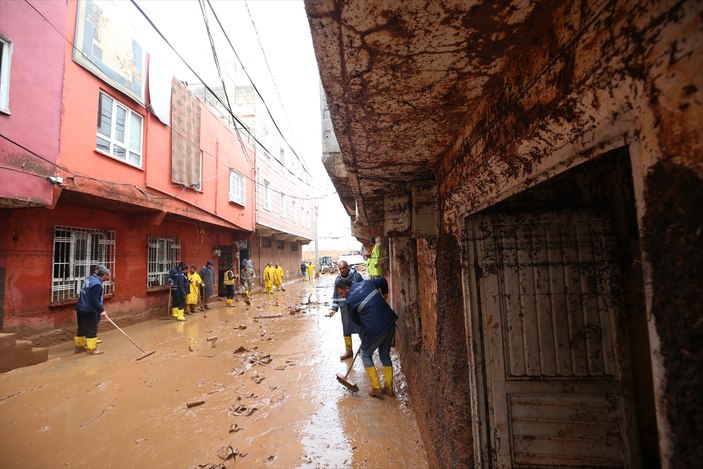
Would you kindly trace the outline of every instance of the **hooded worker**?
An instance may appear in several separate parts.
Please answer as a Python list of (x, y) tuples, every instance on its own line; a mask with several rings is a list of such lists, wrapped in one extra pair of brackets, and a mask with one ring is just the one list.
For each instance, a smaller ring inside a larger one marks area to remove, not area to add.
[[(340, 360), (344, 360), (352, 357), (352, 334), (359, 334), (359, 328), (351, 320), (347, 311), (346, 300), (340, 297), (335, 287), (332, 299), (332, 305), (328, 316), (332, 317), (339, 309), (341, 318), (343, 330), (343, 334), (345, 346), (345, 353), (340, 356)], [(348, 262), (341, 259), (338, 263), (339, 273), (335, 281), (341, 278), (349, 279), (353, 283), (358, 283), (363, 281), (363, 277), (352, 267), (349, 266)]]
[(171, 312), (171, 316), (179, 321), (185, 321), (184, 312), (185, 312), (186, 298), (189, 292), (188, 281), (186, 274), (188, 267), (184, 262), (180, 262), (176, 268), (172, 269), (169, 275), (169, 282), (171, 285), (172, 307)]
[(100, 264), (95, 266), (90, 276), (83, 281), (76, 309), (77, 321), (77, 332), (74, 338), (75, 349), (75, 353), (79, 353), (83, 351), (92, 355), (104, 353), (98, 349), (97, 329), (100, 318), (106, 318), (107, 314), (104, 309), (103, 304), (104, 289), (102, 284), (110, 278), (111, 272), (104, 265)]
[[(384, 394), (393, 396), (393, 371), (390, 350), (395, 330), (395, 322), (399, 318), (385, 300), (388, 290), (388, 284), (385, 278), (380, 277), (353, 284), (348, 278), (338, 278), (335, 283), (335, 288), (339, 296), (346, 299), (347, 310), (352, 321), (360, 327), (361, 345), (361, 355), (364, 366), (372, 385), (372, 389), (368, 394), (373, 397), (382, 398)], [(380, 359), (383, 366), (384, 388), (381, 389), (379, 378), (372, 357), (375, 350), (378, 350)]]
[(264, 269), (263, 273), (264, 281), (264, 291), (267, 293), (273, 293), (274, 269), (269, 261)]
[(214, 296), (214, 278), (215, 280), (213, 265), (214, 267), (213, 261), (208, 260), (205, 265), (201, 269), (199, 274), (201, 278), (202, 282), (203, 290), (203, 296), (204, 302), (207, 308), (207, 301), (210, 297)]
[(194, 313), (199, 300), (200, 287), (202, 283), (202, 280), (200, 276), (196, 271), (196, 265), (191, 265), (188, 275), (188, 279), (190, 284), (189, 292), (186, 297), (186, 311), (188, 315)]
[(227, 306), (234, 306), (235, 285), (235, 281), (237, 276), (234, 272), (234, 265), (230, 264), (227, 271), (225, 273), (223, 282), (226, 288), (227, 292), (227, 297), (226, 302)]
[(275, 263), (275, 265), (273, 269), (274, 271), (274, 276), (273, 281), (276, 288), (276, 290), (280, 290), (285, 291), (282, 286), (283, 279), (284, 275), (283, 268), (277, 263)]
[(381, 248), (377, 238), (371, 238), (374, 245), (372, 249), (370, 257), (366, 260), (367, 271), (370, 277), (371, 278), (380, 277), (384, 274), (382, 273), (381, 256)]

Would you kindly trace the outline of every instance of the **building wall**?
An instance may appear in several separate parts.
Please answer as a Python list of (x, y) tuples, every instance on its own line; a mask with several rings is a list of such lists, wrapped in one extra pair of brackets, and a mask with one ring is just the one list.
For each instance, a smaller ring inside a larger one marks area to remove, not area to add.
[(297, 251), (291, 251), (291, 245), (296, 242), (285, 240), (283, 249), (277, 248), (277, 241), (272, 237), (266, 237), (272, 241), (270, 247), (263, 246), (261, 236), (257, 233), (249, 242), (249, 250), (257, 277), (257, 283), (260, 287), (263, 283), (262, 274), (264, 266), (269, 262), (273, 265), (277, 262), (283, 267), (284, 273), (284, 283), (300, 278), (300, 273), (299, 266), (302, 259), (302, 245), (297, 241)]
[(52, 186), (44, 177), (53, 175), (59, 149), (60, 110), (64, 63), (64, 42), (63, 35), (67, 6), (62, 2), (40, 2), (32, 5), (48, 20), (43, 19), (28, 3), (9, 0), (1, 0), (0, 5), (0, 35), (13, 42), (13, 51), (11, 63), (9, 108), (11, 114), (0, 113), (0, 133), (41, 156), (44, 161), (4, 139), (0, 139), (0, 166), (6, 166), (17, 170), (0, 168), (0, 200), (3, 206), (34, 206), (51, 205), (53, 196)]
[[(419, 324), (419, 304), (432, 303), (420, 293), (403, 303), (401, 287), (395, 285), (395, 303), (401, 317), (401, 352), (405, 360), (412, 356), (413, 367), (404, 367), (426, 442), (443, 440), (448, 435), (461, 435), (448, 447), (436, 446), (430, 458), (439, 466), (471, 466), (472, 432), (465, 426), (475, 418), (467, 389), (471, 352), (457, 342), (464, 339), (475, 340), (455, 312), (469, 315), (461, 297), (469, 295), (463, 289), (456, 254), (462, 250), (462, 231), (467, 217), (620, 146), (629, 148), (637, 218), (644, 255), (645, 295), (661, 459), (664, 467), (683, 467), (703, 457), (695, 436), (703, 423), (703, 403), (698, 358), (703, 336), (696, 319), (703, 283), (700, 233), (693, 226), (702, 219), (700, 206), (703, 171), (700, 124), (703, 116), (700, 94), (703, 84), (699, 70), (703, 69), (703, 31), (699, 5), (690, 2), (642, 4), (610, 1), (593, 4), (579, 10), (560, 8), (533, 21), (550, 21), (532, 29), (534, 37), (524, 39), (523, 46), (516, 49), (499, 81), (487, 84), (484, 101), (471, 118), (465, 134), (440, 165), (439, 178), (440, 230), (434, 267), (419, 265), (420, 270), (433, 269), (448, 289), (438, 296), (435, 332), (443, 354), (435, 354)], [(416, 246), (404, 246), (395, 253), (394, 265), (397, 270)], [(457, 410), (450, 417), (441, 413), (446, 405)]]
[[(61, 128), (61, 150), (59, 162), (72, 172), (87, 174), (92, 178), (107, 180), (112, 182), (94, 186), (80, 177), (68, 181), (67, 189), (79, 192), (91, 192), (109, 198), (142, 204), (156, 209), (189, 217), (198, 216), (203, 220), (225, 226), (234, 226), (253, 232), (254, 220), (254, 187), (252, 183), (255, 161), (252, 150), (248, 147), (250, 161), (245, 160), (242, 145), (223, 119), (214, 115), (205, 105), (201, 103), (200, 147), (202, 151), (202, 190), (185, 188), (171, 181), (171, 128), (163, 124), (143, 106), (80, 66), (72, 60), (72, 45), (66, 44), (66, 60), (63, 96), (63, 116)], [(103, 91), (144, 118), (142, 167), (138, 168), (96, 151), (96, 124), (99, 94)], [(235, 169), (247, 177), (247, 206), (228, 202), (230, 168)], [(74, 37), (76, 3), (71, 1), (68, 16), (67, 37)], [(129, 185), (159, 191), (159, 196), (150, 198)]]
[(182, 261), (202, 267), (207, 259), (214, 259), (216, 271), (219, 259), (211, 257), (213, 246), (233, 244), (233, 233), (229, 230), (197, 224), (194, 220), (172, 219), (167, 218), (158, 226), (134, 226), (131, 222), (133, 215), (108, 209), (60, 203), (53, 211), (45, 209), (29, 209), (22, 211), (8, 211), (6, 222), (8, 237), (8, 247), (4, 319), (4, 330), (17, 331), (25, 335), (57, 328), (70, 327), (74, 324), (75, 302), (55, 306), (50, 304), (51, 292), (54, 226), (66, 226), (76, 228), (114, 230), (116, 234), (115, 293), (113, 297), (106, 300), (106, 311), (113, 316), (134, 315), (154, 311), (166, 313), (168, 289), (147, 289), (147, 241), (149, 236), (175, 237), (181, 240)]

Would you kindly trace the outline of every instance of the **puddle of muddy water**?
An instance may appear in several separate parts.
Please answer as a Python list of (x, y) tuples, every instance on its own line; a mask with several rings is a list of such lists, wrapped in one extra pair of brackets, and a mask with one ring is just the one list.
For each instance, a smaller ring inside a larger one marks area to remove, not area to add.
[[(326, 318), (334, 277), (328, 275), (315, 284), (299, 282), (274, 295), (257, 294), (249, 307), (242, 301), (232, 308), (219, 304), (208, 310), (188, 317), (188, 321), (155, 320), (128, 327), (131, 338), (154, 354), (137, 362), (142, 353), (117, 331), (101, 332), (103, 356), (74, 355), (72, 343), (52, 347), (49, 362), (0, 375), (0, 468), (108, 467), (184, 468), (224, 462), (217, 454), (229, 456), (225, 467), (427, 467), (426, 459), (401, 380), (396, 380), (397, 399), (376, 400), (367, 396), (369, 384), (358, 358), (349, 377), (357, 382), (361, 391), (354, 395), (335, 380), (336, 373), (344, 373), (346, 364), (337, 358), (343, 347), (340, 317)], [(193, 401), (204, 401), (199, 405), (187, 407)]]

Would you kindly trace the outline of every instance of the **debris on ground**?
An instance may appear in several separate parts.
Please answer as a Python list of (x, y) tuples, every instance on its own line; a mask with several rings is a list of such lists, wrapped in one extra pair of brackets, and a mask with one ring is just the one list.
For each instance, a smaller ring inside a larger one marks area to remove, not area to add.
[(243, 429), (236, 423), (232, 423), (229, 429), (229, 433), (237, 432)]
[(212, 463), (208, 464), (199, 464), (195, 466), (191, 466), (191, 467), (187, 469), (227, 469), (225, 465), (222, 463)]
[(275, 460), (275, 456), (271, 455), (264, 460), (264, 462), (269, 463), (273, 462)]
[(244, 347), (245, 346), (241, 346), (239, 347), (232, 352), (235, 353), (241, 353), (247, 351), (249, 351), (250, 350)]
[(235, 328), (238, 328), (240, 330), (244, 330), (248, 327), (246, 325), (242, 324)]
[(259, 409), (256, 407), (248, 407), (242, 404), (230, 407), (231, 414), (235, 416), (243, 416), (247, 417), (252, 415), (252, 414)]
[(254, 319), (267, 319), (278, 318), (282, 318), (283, 315), (280, 313), (276, 313), (278, 314), (265, 314), (259, 315), (254, 317)]
[(238, 455), (241, 458), (246, 456), (246, 453), (243, 453), (229, 445), (230, 446), (220, 448), (217, 452), (217, 456), (224, 461), (231, 459), (235, 459), (235, 462)]
[(205, 401), (203, 400), (196, 400), (192, 401), (188, 401), (186, 405), (187, 407), (188, 408), (189, 408), (201, 405), (205, 403)]
[(286, 366), (282, 365), (281, 365), (274, 367), (274, 370), (277, 370), (282, 371), (286, 369)]
[(267, 378), (261, 374), (256, 373), (250, 378), (257, 384), (259, 384)]

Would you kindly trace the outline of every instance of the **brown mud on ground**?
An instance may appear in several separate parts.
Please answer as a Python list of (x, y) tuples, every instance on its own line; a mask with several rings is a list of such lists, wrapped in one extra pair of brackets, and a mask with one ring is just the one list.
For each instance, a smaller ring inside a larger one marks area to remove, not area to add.
[[(343, 344), (339, 314), (327, 319), (334, 276), (325, 276), (319, 282), (294, 284), (271, 297), (258, 293), (248, 307), (242, 300), (230, 309), (219, 303), (207, 311), (188, 316), (187, 323), (158, 319), (127, 327), (125, 331), (144, 349), (156, 353), (137, 362), (142, 352), (117, 330), (101, 333), (103, 356), (74, 355), (72, 343), (52, 347), (49, 362), (0, 374), (0, 468), (96, 467), (117, 468), (264, 467), (279, 468), (314, 467), (427, 467), (426, 457), (407, 396), (403, 377), (395, 354), (397, 398), (374, 399), (368, 396), (369, 383), (358, 357), (348, 378), (358, 384), (361, 392), (353, 394), (335, 380), (336, 373), (345, 373), (348, 362), (338, 360)], [(355, 350), (359, 339), (354, 335)]]

